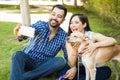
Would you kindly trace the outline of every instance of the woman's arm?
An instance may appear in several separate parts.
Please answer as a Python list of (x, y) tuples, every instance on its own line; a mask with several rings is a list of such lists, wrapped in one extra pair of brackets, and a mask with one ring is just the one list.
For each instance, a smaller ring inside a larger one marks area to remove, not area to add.
[(71, 80), (75, 77), (77, 70), (76, 66), (77, 58), (77, 51), (74, 47), (73, 49), (73, 45), (72, 47), (70, 42), (69, 44), (66, 40), (66, 46), (68, 57), (68, 63), (71, 68), (66, 72), (66, 74), (65, 78), (67, 78)]
[(66, 41), (66, 46), (68, 57), (68, 63), (70, 67), (72, 67), (76, 66), (77, 56), (77, 52), (71, 45), (71, 44)]
[(115, 38), (105, 36), (99, 33), (92, 33), (92, 43), (88, 43), (90, 44), (86, 46), (85, 49), (84, 48), (82, 52), (89, 53), (93, 54), (91, 53), (96, 49), (100, 47), (106, 47), (115, 45), (117, 41), (114, 39)]
[(105, 36), (99, 33), (93, 33), (92, 37), (95, 44), (97, 48), (100, 47), (105, 47), (115, 45), (117, 41), (114, 39), (115, 38)]

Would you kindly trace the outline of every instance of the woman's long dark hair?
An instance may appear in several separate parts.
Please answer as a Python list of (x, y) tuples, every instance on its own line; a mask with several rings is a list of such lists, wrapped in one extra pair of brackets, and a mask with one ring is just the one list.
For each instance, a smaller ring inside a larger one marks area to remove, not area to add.
[(84, 14), (73, 14), (71, 17), (69, 22), (68, 35), (69, 36), (72, 32), (70, 28), (70, 24), (72, 19), (74, 16), (78, 16), (80, 20), (82, 23), (83, 24), (87, 23), (86, 24), (86, 26), (84, 30), (87, 31), (91, 31), (89, 24), (88, 17)]

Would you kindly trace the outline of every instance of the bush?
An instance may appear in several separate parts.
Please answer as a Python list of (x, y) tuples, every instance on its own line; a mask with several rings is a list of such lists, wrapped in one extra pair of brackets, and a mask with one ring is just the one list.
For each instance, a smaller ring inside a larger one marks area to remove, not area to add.
[(120, 23), (120, 0), (89, 0), (89, 1), (85, 6), (88, 10), (94, 12), (99, 15), (102, 19), (110, 24), (115, 27), (119, 27)]

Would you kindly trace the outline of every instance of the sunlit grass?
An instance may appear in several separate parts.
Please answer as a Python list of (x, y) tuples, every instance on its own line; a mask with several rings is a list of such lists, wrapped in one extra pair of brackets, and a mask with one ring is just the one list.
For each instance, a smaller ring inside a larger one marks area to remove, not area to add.
[[(27, 42), (28, 41), (18, 42), (16, 38), (13, 34), (13, 28), (15, 27), (16, 23), (8, 22), (0, 22), (0, 80), (9, 80), (10, 73), (11, 61), (11, 57), (14, 52), (23, 48)], [(71, 6), (65, 6), (68, 8), (68, 12), (77, 13), (84, 13), (88, 16), (90, 25), (93, 31), (102, 33), (102, 34), (113, 37), (116, 39), (117, 39), (119, 45), (120, 43), (120, 38), (119, 33), (120, 35), (120, 29), (113, 28), (113, 27), (109, 25), (105, 22), (99, 17), (97, 16), (93, 13), (87, 12), (89, 11), (82, 9), (84, 8), (75, 8)], [(114, 80), (115, 78), (115, 74), (112, 68), (111, 68), (112, 70), (112, 75), (109, 80)], [(63, 52), (60, 52), (57, 56), (63, 56), (63, 55), (59, 54)], [(111, 67), (111, 66), (109, 62), (107, 65)]]
[(0, 80), (9, 80), (10, 71), (11, 59), (11, 55), (12, 55), (14, 51), (21, 49), (23, 47), (22, 43), (19, 43), (16, 38), (13, 34), (13, 28), (16, 24), (17, 23), (4, 22), (0, 22), (0, 27), (1, 25), (0, 30), (0, 37), (1, 35), (0, 40)]

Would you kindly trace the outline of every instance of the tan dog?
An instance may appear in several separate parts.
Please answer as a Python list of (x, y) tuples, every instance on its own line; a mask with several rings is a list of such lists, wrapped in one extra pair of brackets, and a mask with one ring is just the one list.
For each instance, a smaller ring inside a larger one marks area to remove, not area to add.
[[(120, 46), (118, 45), (114, 45), (114, 46), (99, 48), (98, 48), (95, 50), (94, 51), (91, 56), (89, 53), (85, 54), (82, 54), (81, 58), (82, 60), (83, 65), (85, 66), (86, 72), (86, 80), (97, 80), (95, 79), (96, 73), (96, 67), (98, 67), (103, 66), (106, 62), (111, 61), (112, 63), (112, 65), (116, 73), (116, 80), (119, 80), (118, 69), (117, 71), (116, 64), (119, 60), (120, 62)], [(80, 44), (78, 51), (79, 53), (81, 50), (81, 48), (85, 47), (85, 43), (86, 44), (88, 39), (87, 38), (85, 35), (79, 32), (79, 33), (74, 32), (69, 36), (68, 41), (74, 43), (72, 42), (76, 43), (74, 42), (79, 42)]]

